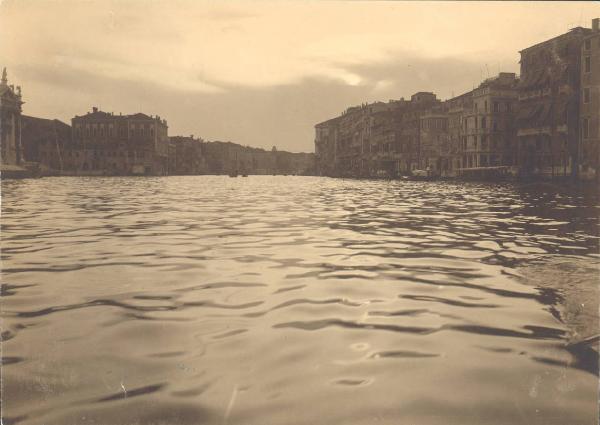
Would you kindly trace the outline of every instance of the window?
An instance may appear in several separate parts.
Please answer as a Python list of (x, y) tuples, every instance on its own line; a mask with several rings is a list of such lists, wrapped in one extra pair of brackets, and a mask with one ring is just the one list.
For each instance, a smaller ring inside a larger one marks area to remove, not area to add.
[(584, 72), (588, 73), (591, 72), (591, 58), (590, 56), (586, 56), (584, 60)]
[(499, 103), (497, 102), (493, 102), (493, 112), (499, 112)]
[(481, 122), (481, 127), (482, 129), (486, 129), (487, 128), (487, 124), (486, 117), (482, 117)]
[(590, 103), (590, 88), (588, 87), (589, 88), (584, 88), (583, 93), (583, 102), (586, 103)]
[(584, 46), (585, 50), (590, 50), (591, 48), (591, 39), (587, 39), (586, 41), (585, 39)]
[(582, 121), (582, 130), (583, 138), (585, 139), (589, 138), (589, 120), (588, 118), (584, 118)]
[(497, 122), (493, 122), (493, 131), (497, 131), (498, 129)]
[(154, 137), (154, 130), (151, 126), (150, 131), (150, 136), (153, 137)]
[(511, 112), (511, 105), (508, 101), (506, 104), (506, 110), (507, 112)]
[(484, 103), (484, 109), (486, 113), (488, 110), (488, 104), (487, 99)]

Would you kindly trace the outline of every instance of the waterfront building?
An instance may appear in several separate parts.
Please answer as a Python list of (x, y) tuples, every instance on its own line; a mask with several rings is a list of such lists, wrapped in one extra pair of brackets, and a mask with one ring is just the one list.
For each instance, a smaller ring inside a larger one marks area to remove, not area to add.
[(336, 154), (336, 145), (335, 141), (337, 134), (337, 122), (340, 117), (338, 117), (319, 123), (315, 127), (315, 146), (316, 166), (318, 174), (322, 176), (334, 176), (334, 166)]
[(386, 102), (377, 102), (348, 108), (340, 116), (320, 123), (315, 126), (315, 146), (317, 173), (330, 176), (373, 177), (390, 177), (402, 174), (409, 174), (420, 166), (420, 118), (430, 107), (440, 103), (435, 94), (428, 92), (418, 92), (411, 97), (410, 101), (402, 99)]
[(464, 143), (462, 152), (464, 167), (470, 168), (506, 166), (513, 166), (516, 161), (514, 150), (516, 146), (516, 129), (514, 122), (518, 99), (517, 87), (518, 79), (514, 73), (501, 73), (497, 76), (486, 80), (471, 92), (472, 100), (471, 110), (465, 114), (463, 124), (466, 130), (466, 139)]
[(420, 148), (419, 165), (419, 169), (429, 171), (431, 175), (445, 175), (449, 173), (451, 164), (450, 148), (448, 134), (448, 115), (441, 104), (438, 106), (427, 110), (420, 116), (420, 131), (419, 144)]
[(520, 53), (521, 74), (518, 89), (519, 99), (518, 103), (519, 109), (517, 121), (518, 159), (519, 170), (522, 175), (557, 176), (576, 175), (578, 168), (577, 164), (580, 133), (580, 116), (582, 43), (593, 31), (588, 28), (576, 27), (566, 33), (524, 49)]
[(192, 135), (188, 137), (182, 136), (174, 136), (169, 138), (169, 168), (168, 173), (172, 175), (190, 175), (207, 174), (207, 168), (203, 150), (203, 140), (196, 138)]
[(26, 161), (39, 164), (40, 170), (43, 174), (48, 174), (59, 173), (65, 169), (65, 165), (63, 159), (65, 155), (65, 150), (70, 146), (71, 136), (71, 126), (56, 119), (47, 119), (22, 115), (21, 120), (22, 127), (21, 136), (23, 156)]
[(23, 104), (20, 86), (8, 85), (7, 69), (3, 67), (2, 76), (0, 82), (0, 164), (6, 167), (17, 166), (22, 163), (21, 134), (21, 120), (22, 104)]
[(399, 142), (401, 157), (398, 162), (400, 174), (409, 174), (418, 169), (427, 169), (426, 163), (428, 163), (427, 152), (422, 151), (422, 117), (433, 109), (439, 107), (441, 102), (433, 92), (417, 92), (411, 96), (410, 102), (403, 108), (398, 111), (399, 119)]
[(440, 174), (446, 177), (456, 177), (462, 168), (467, 166), (467, 156), (465, 153), (467, 145), (467, 135), (466, 120), (473, 108), (473, 91), (468, 92), (444, 101), (444, 107), (446, 111), (448, 121), (447, 126), (448, 151), (447, 164), (449, 168)]
[(65, 169), (77, 174), (100, 175), (163, 175), (168, 173), (168, 156), (169, 142), (167, 121), (157, 116), (151, 116), (141, 113), (129, 115), (118, 115), (101, 111), (94, 107), (92, 111), (82, 116), (75, 116), (72, 120), (72, 141), (63, 159)]
[(583, 38), (581, 50), (582, 64), (581, 69), (580, 138), (580, 169), (581, 177), (587, 179), (600, 179), (600, 27), (600, 18), (592, 20), (592, 33)]

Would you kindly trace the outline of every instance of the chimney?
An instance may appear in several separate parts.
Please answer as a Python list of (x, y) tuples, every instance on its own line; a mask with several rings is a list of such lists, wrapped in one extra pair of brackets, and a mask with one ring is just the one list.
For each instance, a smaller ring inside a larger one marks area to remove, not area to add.
[(94, 113), (98, 112), (98, 108), (94, 106), (92, 109)]
[(595, 31), (600, 31), (600, 18), (596, 18), (592, 19), (592, 30)]

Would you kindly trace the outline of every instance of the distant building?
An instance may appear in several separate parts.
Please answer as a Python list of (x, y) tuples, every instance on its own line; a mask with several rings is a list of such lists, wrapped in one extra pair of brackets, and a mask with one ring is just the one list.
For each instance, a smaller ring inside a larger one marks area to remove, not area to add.
[(169, 167), (168, 174), (173, 175), (191, 175), (206, 174), (208, 170), (203, 152), (203, 140), (194, 138), (193, 135), (188, 137), (182, 136), (174, 136), (169, 138)]
[(76, 174), (101, 175), (163, 175), (168, 173), (168, 151), (169, 147), (168, 128), (166, 120), (140, 113), (129, 115), (118, 115), (101, 111), (94, 107), (92, 111), (82, 116), (77, 116), (72, 119), (72, 142), (63, 159), (65, 170), (70, 170)]
[(580, 162), (581, 177), (589, 179), (593, 178), (600, 179), (600, 28), (600, 18), (592, 20), (592, 33), (583, 38), (581, 50), (582, 63), (581, 70), (581, 92), (580, 115), (581, 119), (580, 126)]
[(577, 161), (579, 157), (580, 121), (579, 115), (581, 90), (582, 60), (582, 43), (592, 33), (592, 29), (577, 27), (566, 33), (527, 48), (521, 51), (521, 71), (519, 87), (519, 109), (517, 122), (518, 152), (518, 163), (520, 171), (523, 175), (553, 176), (562, 175), (576, 175), (578, 170)]
[(18, 85), (16, 89), (13, 85), (8, 86), (7, 71), (4, 67), (0, 83), (0, 163), (3, 165), (18, 165), (22, 162), (21, 139), (21, 114), (23, 101), (21, 95), (21, 89)]
[(22, 115), (21, 119), (22, 125), (22, 146), (23, 156), (26, 161), (35, 162), (39, 164), (44, 174), (60, 173), (65, 169), (64, 158), (66, 149), (70, 146), (71, 136), (71, 128), (69, 125), (57, 120), (46, 119)]
[(428, 92), (418, 92), (412, 96), (410, 100), (392, 100), (386, 103), (378, 102), (348, 108), (342, 115), (315, 125), (315, 136), (316, 170), (319, 175), (362, 177), (393, 176), (408, 173), (418, 168), (421, 161), (420, 144), (420, 117), (431, 107), (440, 103), (435, 94)]

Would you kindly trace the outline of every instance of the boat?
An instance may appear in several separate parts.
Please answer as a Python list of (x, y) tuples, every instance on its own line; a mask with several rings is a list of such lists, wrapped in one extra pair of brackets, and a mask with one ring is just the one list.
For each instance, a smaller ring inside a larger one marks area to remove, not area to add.
[(429, 170), (423, 170), (417, 169), (412, 171), (412, 175), (408, 178), (411, 180), (428, 181), (435, 180), (438, 178)]

